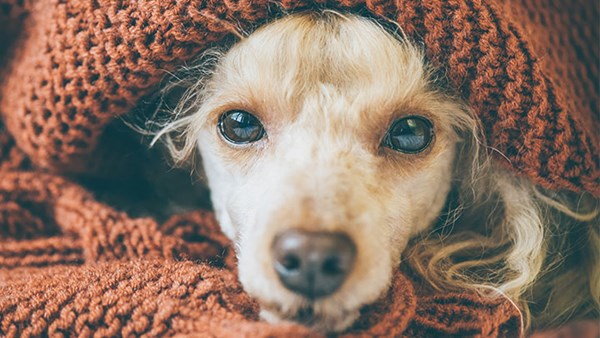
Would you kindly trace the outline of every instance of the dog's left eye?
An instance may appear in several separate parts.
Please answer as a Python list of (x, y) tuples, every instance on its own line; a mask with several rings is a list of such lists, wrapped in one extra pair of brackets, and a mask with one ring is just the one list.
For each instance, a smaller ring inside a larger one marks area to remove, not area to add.
[(220, 118), (218, 124), (219, 130), (225, 139), (235, 144), (242, 144), (251, 143), (259, 140), (264, 136), (265, 132), (263, 127), (259, 120), (253, 115), (245, 111), (239, 110), (234, 110), (224, 113)]
[(419, 116), (411, 116), (400, 119), (393, 123), (383, 141), (383, 145), (397, 151), (405, 153), (417, 153), (422, 151), (429, 146), (433, 138), (433, 127), (431, 122), (426, 118)]

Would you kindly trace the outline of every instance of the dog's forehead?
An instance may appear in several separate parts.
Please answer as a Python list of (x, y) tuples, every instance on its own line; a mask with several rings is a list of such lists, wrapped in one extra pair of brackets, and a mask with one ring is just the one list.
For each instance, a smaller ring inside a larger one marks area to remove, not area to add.
[(234, 47), (226, 56), (219, 70), (220, 74), (219, 80), (228, 91), (240, 96), (244, 102), (250, 102), (255, 113), (265, 119), (290, 120), (302, 115), (314, 115), (309, 118), (325, 117), (347, 121), (354, 125), (361, 120), (373, 121), (379, 118), (388, 119), (398, 107), (403, 105), (418, 93), (424, 90), (426, 82), (423, 62), (420, 52), (409, 44), (400, 42), (375, 23), (366, 19), (352, 18), (341, 18), (337, 20), (317, 20), (313, 17), (300, 17), (277, 21), (254, 33)]

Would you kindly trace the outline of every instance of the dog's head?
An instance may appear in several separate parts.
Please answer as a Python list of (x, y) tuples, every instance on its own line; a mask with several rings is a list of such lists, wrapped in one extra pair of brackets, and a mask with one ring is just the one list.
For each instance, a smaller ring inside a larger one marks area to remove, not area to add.
[(460, 140), (456, 131), (470, 119), (460, 105), (436, 90), (431, 84), (429, 71), (418, 48), (392, 35), (371, 19), (327, 13), (292, 15), (266, 25), (235, 45), (219, 60), (209, 81), (204, 85), (200, 109), (188, 118), (187, 134), (199, 148), (217, 216), (225, 233), (233, 239), (239, 259), (240, 278), (246, 290), (260, 301), (264, 316), (273, 320), (288, 319), (309, 322), (322, 330), (339, 330), (348, 326), (356, 317), (361, 306), (373, 301), (387, 289), (393, 272), (409, 239), (430, 226), (438, 219), (450, 188), (456, 144)]

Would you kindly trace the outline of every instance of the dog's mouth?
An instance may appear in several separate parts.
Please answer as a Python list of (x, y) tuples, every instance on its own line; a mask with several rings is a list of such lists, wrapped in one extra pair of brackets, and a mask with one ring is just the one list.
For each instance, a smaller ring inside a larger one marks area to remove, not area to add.
[(267, 310), (271, 317), (274, 316), (279, 320), (295, 322), (296, 323), (311, 327), (318, 323), (320, 320), (320, 316), (316, 315), (314, 302), (309, 302), (311, 303), (306, 303), (295, 309), (291, 311), (284, 311), (279, 305), (275, 304), (261, 304), (262, 310)]
[(309, 305), (299, 309), (295, 315), (290, 318), (293, 321), (306, 326), (313, 326), (318, 322), (318, 318), (315, 315), (314, 307), (313, 305)]
[(267, 311), (268, 315), (264, 316), (265, 312), (261, 312), (263, 319), (272, 322), (291, 322), (305, 326), (319, 332), (325, 333), (340, 332), (348, 328), (358, 317), (359, 311), (342, 311), (330, 313), (322, 309), (318, 303), (313, 302), (304, 304), (292, 311), (285, 311), (277, 306), (273, 307), (261, 306)]

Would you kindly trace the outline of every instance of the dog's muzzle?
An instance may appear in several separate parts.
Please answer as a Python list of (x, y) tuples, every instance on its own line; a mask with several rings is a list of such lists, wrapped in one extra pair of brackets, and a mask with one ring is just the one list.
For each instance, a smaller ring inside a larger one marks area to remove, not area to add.
[(291, 229), (283, 232), (276, 236), (272, 245), (273, 265), (283, 285), (288, 289), (311, 300), (324, 297), (333, 293), (339, 288), (350, 273), (354, 264), (356, 253), (356, 246), (349, 236), (343, 233), (319, 232), (312, 232), (296, 229)]

